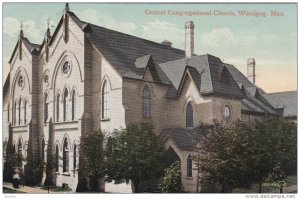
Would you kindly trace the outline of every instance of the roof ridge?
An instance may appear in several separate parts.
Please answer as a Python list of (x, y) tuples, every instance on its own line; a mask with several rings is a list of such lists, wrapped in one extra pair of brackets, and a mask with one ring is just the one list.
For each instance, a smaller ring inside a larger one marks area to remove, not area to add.
[[(184, 52), (184, 50), (178, 48), (170, 47), (172, 46), (167, 46), (161, 43), (157, 42), (147, 39), (133, 35), (126, 33), (115, 30), (110, 29), (102, 26), (87, 22), (83, 21), (78, 18), (80, 21), (80, 22), (84, 23), (89, 24), (92, 26), (96, 26), (98, 28), (106, 29), (106, 30), (114, 32), (125, 35), (139, 39), (150, 42), (151, 43), (155, 43), (153, 44), (159, 45), (166, 48), (182, 52)], [(93, 27), (92, 28), (93, 30)]]

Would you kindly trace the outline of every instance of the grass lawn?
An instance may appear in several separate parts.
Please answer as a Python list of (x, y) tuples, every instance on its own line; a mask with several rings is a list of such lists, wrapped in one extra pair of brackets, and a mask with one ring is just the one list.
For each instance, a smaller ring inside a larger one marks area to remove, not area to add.
[(4, 187), (3, 188), (3, 193), (24, 193), (26, 192), (19, 191), (12, 189)]
[[(247, 189), (243, 188), (237, 188), (233, 190), (233, 193), (258, 193), (259, 187), (259, 185), (257, 184), (253, 184), (251, 188)], [(285, 179), (286, 185), (286, 187), (293, 186), (293, 185), (297, 185), (297, 175), (292, 175), (294, 176), (288, 176), (286, 180)], [(272, 187), (262, 186), (262, 193), (278, 193), (280, 189), (277, 187)]]

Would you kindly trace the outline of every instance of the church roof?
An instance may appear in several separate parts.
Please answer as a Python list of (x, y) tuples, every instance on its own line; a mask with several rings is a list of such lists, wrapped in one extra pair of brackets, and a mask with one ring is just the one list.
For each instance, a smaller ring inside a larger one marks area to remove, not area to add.
[(36, 44), (30, 42), (27, 37), (20, 37), (19, 42), (18, 41), (15, 47), (13, 52), (9, 61), (9, 63), (11, 63), (12, 59), (14, 56), (14, 55), (18, 48), (17, 48), (20, 41), (22, 41), (23, 42), (25, 46), (31, 54), (36, 53), (40, 52), (39, 51), (40, 45)]
[(170, 138), (174, 143), (176, 146), (183, 150), (194, 150), (198, 140), (199, 136), (207, 133), (215, 127), (214, 125), (202, 125), (196, 128), (170, 128), (162, 130), (161, 134), (159, 136), (159, 142), (163, 144)]
[(3, 88), (3, 101), (4, 99), (7, 95), (9, 93), (10, 79), (10, 72), (9, 72), (4, 83)]
[(187, 59), (185, 58), (178, 60), (160, 64), (160, 66), (164, 72), (169, 78), (173, 85), (176, 90), (178, 90), (185, 70), (185, 66), (190, 66), (189, 71), (193, 79), (199, 87), (200, 94), (214, 94), (231, 97), (241, 98), (243, 97), (240, 89), (230, 74), (225, 67), (223, 62), (217, 57), (207, 54), (206, 55), (196, 56)]
[(90, 23), (91, 31), (88, 35), (88, 38), (92, 43), (103, 55), (117, 70), (123, 77), (136, 78), (134, 74), (137, 70), (136, 64), (136, 60), (147, 55), (151, 55), (156, 63), (161, 63), (179, 59), (185, 57), (185, 52), (181, 50), (162, 44), (119, 32), (102, 27), (91, 24)]
[(277, 109), (283, 109), (283, 117), (297, 117), (297, 91), (285, 91), (287, 92), (283, 92), (271, 93), (263, 95), (272, 105), (274, 107)]

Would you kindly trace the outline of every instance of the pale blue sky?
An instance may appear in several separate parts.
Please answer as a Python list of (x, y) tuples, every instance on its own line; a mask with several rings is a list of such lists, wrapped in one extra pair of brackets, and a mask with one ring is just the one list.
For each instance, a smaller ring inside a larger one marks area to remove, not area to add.
[[(77, 3), (70, 3), (70, 9), (82, 20), (106, 27), (112, 29), (159, 42), (166, 39), (172, 42), (174, 47), (183, 49), (184, 45), (184, 22), (190, 20), (194, 21), (195, 27), (195, 54), (204, 54), (208, 53), (219, 57), (225, 62), (233, 64), (245, 74), (246, 70), (246, 60), (250, 57), (255, 57), (257, 64), (257, 84), (268, 92), (272, 92), (288, 90), (295, 90), (297, 87), (297, 4), (151, 4), (147, 3), (141, 4)], [(64, 7), (64, 3), (4, 3), (3, 8), (3, 76), (5, 78), (9, 70), (8, 61), (16, 43), (20, 27), (20, 22), (22, 19), (24, 26), (24, 34), (31, 42), (38, 43), (42, 43), (46, 28), (46, 21), (49, 16), (53, 27), (51, 30), (53, 32), (62, 14)], [(144, 10), (157, 10), (200, 11), (204, 12), (211, 11), (231, 11), (235, 13), (235, 16), (192, 16), (158, 15), (146, 15)], [(252, 12), (265, 12), (269, 15), (267, 17), (239, 16), (238, 12), (246, 10)], [(283, 12), (285, 16), (275, 17), (270, 15), (271, 11), (276, 11)]]

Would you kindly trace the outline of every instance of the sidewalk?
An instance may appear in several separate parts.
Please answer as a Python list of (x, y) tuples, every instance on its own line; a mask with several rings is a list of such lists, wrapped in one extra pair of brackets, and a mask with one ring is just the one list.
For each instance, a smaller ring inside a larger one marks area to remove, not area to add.
[[(19, 189), (13, 188), (12, 183), (3, 183), (3, 187), (4, 187), (15, 190), (27, 193), (34, 194), (48, 194), (48, 190), (44, 190), (38, 187), (36, 187), (20, 186), (20, 188)], [(62, 192), (51, 192), (51, 191), (50, 189), (49, 193), (64, 193)]]
[(293, 185), (293, 186), (283, 188), (283, 193), (297, 193), (297, 185)]

